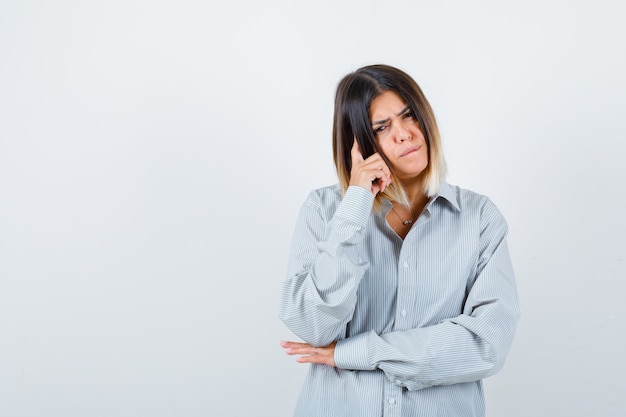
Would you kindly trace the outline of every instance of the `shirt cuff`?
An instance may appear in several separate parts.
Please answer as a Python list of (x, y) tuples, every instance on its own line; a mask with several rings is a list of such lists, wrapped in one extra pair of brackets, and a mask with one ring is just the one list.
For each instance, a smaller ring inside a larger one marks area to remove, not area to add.
[(340, 204), (335, 213), (335, 216), (341, 217), (362, 227), (366, 227), (368, 222), (369, 216), (371, 212), (374, 200), (374, 196), (370, 191), (358, 186), (349, 186)]
[(368, 359), (368, 351), (367, 346), (369, 333), (364, 333), (338, 341), (335, 347), (334, 354), (334, 360), (337, 368), (349, 370), (374, 370), (376, 366), (371, 366)]

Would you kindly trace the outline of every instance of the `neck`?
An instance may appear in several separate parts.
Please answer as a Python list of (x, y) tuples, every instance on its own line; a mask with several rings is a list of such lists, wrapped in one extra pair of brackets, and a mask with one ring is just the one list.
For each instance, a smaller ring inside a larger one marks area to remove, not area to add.
[(422, 178), (419, 177), (412, 180), (406, 181), (402, 181), (402, 185), (406, 191), (409, 202), (413, 210), (418, 209), (422, 209), (425, 205), (428, 199), (427, 195), (424, 192), (424, 188)]

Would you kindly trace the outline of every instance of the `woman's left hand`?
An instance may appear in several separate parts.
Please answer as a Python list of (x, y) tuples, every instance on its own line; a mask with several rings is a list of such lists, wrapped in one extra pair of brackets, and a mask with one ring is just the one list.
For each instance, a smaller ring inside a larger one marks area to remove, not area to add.
[(313, 347), (311, 344), (286, 341), (282, 341), (281, 345), (285, 350), (288, 355), (302, 355), (296, 361), (300, 363), (311, 363), (322, 364), (335, 367), (334, 356), (336, 341), (324, 347)]

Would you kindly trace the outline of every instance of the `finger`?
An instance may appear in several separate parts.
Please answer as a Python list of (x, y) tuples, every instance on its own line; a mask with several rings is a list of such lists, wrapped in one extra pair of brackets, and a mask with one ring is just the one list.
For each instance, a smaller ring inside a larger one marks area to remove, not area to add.
[(392, 178), (391, 174), (389, 170), (385, 164), (380, 170), (381, 174), (380, 181), (385, 183), (388, 184), (391, 182)]
[(316, 348), (310, 346), (308, 347), (301, 347), (287, 348), (285, 349), (285, 353), (291, 356), (296, 355), (303, 355), (314, 356), (318, 355), (318, 351), (316, 351)]
[(380, 154), (381, 153), (375, 152), (370, 156), (366, 159), (364, 161), (367, 166), (372, 167), (380, 168), (382, 167), (387, 168), (387, 166), (384, 160)]
[(387, 166), (381, 158), (380, 160), (376, 160), (370, 162), (366, 160), (365, 162), (367, 169), (371, 174), (375, 176), (377, 180), (386, 180), (390, 178), (390, 172)]
[(352, 161), (353, 163), (359, 161), (359, 162), (364, 160), (359, 146), (355, 135), (354, 139), (353, 144), (351, 151), (351, 155)]
[(371, 170), (378, 179), (382, 179), (389, 180), (391, 177), (391, 172), (389, 168), (385, 162), (379, 154), (375, 152), (372, 156), (365, 160), (362, 166), (363, 169)]
[(386, 180), (381, 180), (379, 184), (379, 192), (384, 192), (391, 182), (391, 180), (388, 180), (384, 179)]
[(389, 177), (384, 181), (382, 185), (382, 190), (380, 191), (384, 192), (387, 187), (393, 182), (393, 180), (391, 176), (387, 176)]
[(392, 178), (390, 173), (386, 169), (382, 168), (378, 172), (376, 181), (372, 183), (373, 188), (377, 188), (372, 191), (380, 192), (384, 192), (388, 185), (392, 183)]
[(313, 347), (309, 344), (303, 343), (289, 342), (285, 342), (280, 345), (285, 349), (285, 353), (289, 355), (313, 355), (317, 354), (318, 348)]
[(285, 348), (291, 347), (295, 347), (310, 346), (309, 344), (298, 342), (286, 341), (282, 341), (281, 340), (280, 345)]
[(332, 350), (330, 351), (325, 351), (323, 354), (321, 351), (316, 355), (307, 355), (296, 358), (296, 362), (301, 363), (324, 364), (322, 365), (336, 366), (334, 360), (334, 355)]
[(327, 364), (329, 363), (329, 359), (322, 356), (319, 356), (310, 355), (306, 356), (302, 356), (296, 359), (296, 362), (301, 363), (312, 363), (323, 364)]
[(317, 353), (314, 351), (307, 354), (302, 355), (295, 360), (298, 362), (321, 363), (326, 363), (329, 359), (329, 355), (327, 351), (322, 353), (321, 348)]

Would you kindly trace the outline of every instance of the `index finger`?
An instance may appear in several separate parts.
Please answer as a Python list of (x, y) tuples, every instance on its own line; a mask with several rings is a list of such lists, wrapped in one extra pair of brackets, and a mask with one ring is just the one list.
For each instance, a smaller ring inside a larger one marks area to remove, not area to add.
[(351, 149), (351, 156), (353, 161), (362, 161), (364, 160), (357, 140), (355, 135), (353, 145)]

